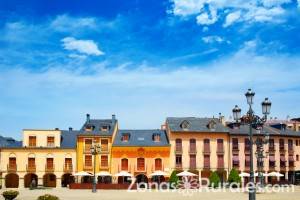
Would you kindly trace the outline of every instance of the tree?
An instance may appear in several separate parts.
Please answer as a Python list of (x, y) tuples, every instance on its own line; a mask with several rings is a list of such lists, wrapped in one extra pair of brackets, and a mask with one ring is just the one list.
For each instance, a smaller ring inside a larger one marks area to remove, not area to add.
[(220, 178), (217, 173), (218, 172), (212, 172), (209, 178), (210, 184), (209, 185), (210, 187), (214, 187), (214, 188), (218, 187), (220, 182)]
[(171, 189), (175, 189), (175, 187), (177, 184), (179, 180), (178, 175), (177, 177), (177, 172), (174, 170), (171, 174), (169, 181), (170, 187)]
[(231, 183), (235, 183), (236, 185), (240, 185), (241, 181), (241, 177), (240, 177), (238, 172), (237, 170), (233, 168), (230, 172), (228, 179), (228, 181), (231, 185)]

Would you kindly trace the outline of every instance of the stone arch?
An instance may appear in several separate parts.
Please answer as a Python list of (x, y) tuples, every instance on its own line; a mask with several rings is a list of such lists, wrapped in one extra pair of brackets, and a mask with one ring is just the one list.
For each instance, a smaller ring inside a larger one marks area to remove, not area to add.
[(19, 176), (15, 173), (10, 173), (6, 175), (5, 178), (5, 187), (8, 188), (18, 188), (19, 186)]

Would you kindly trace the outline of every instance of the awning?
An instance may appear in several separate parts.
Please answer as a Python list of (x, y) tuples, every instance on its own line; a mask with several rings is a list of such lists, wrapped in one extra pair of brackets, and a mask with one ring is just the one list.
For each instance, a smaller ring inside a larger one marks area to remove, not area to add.
[(199, 176), (195, 174), (187, 171), (183, 171), (183, 172), (177, 174), (177, 176), (185, 176), (183, 177), (190, 176)]
[(293, 155), (289, 155), (289, 162), (294, 162), (294, 156)]
[(78, 172), (73, 175), (75, 176), (93, 176), (93, 174), (83, 171), (79, 172)]
[(275, 156), (273, 155), (269, 155), (269, 161), (271, 162), (275, 162)]
[(97, 173), (96, 172), (96, 176), (102, 176), (100, 177), (108, 176), (112, 176), (109, 172), (105, 171), (101, 171)]
[(169, 174), (163, 171), (155, 171), (154, 173), (150, 174), (151, 177), (156, 176), (168, 176)]
[(115, 176), (120, 177), (118, 176), (123, 177), (133, 177), (133, 175), (125, 171), (122, 171), (114, 175)]
[(286, 162), (285, 156), (284, 155), (280, 155), (280, 161), (282, 162)]

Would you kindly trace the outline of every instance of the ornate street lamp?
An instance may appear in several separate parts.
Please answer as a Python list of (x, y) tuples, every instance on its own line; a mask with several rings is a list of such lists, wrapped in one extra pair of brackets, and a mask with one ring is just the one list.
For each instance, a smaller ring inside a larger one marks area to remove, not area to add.
[(93, 165), (94, 163), (93, 170), (93, 176), (92, 191), (94, 193), (96, 193), (97, 189), (96, 188), (96, 182), (97, 184), (96, 177), (96, 156), (101, 153), (101, 146), (98, 144), (94, 144), (95, 141), (94, 140), (92, 147), (91, 146), (90, 151), (93, 156), (94, 161)]
[(255, 115), (253, 110), (252, 109), (253, 102), (255, 94), (251, 89), (248, 89), (248, 90), (245, 94), (247, 101), (248, 106), (249, 104), (249, 109), (246, 116), (242, 121), (241, 118), (241, 110), (237, 105), (233, 108), (232, 113), (233, 111), (233, 117), (236, 122), (237, 125), (240, 125), (242, 123), (249, 125), (249, 130), (250, 150), (250, 179), (249, 196), (249, 200), (255, 200), (256, 198), (256, 189), (254, 183), (254, 178), (253, 157), (253, 135), (252, 128), (256, 128), (260, 126), (263, 127), (263, 125), (266, 121), (267, 119), (267, 115), (271, 114), (270, 113), (271, 103), (267, 97), (262, 103), (262, 112), (264, 116), (261, 119), (259, 116)]

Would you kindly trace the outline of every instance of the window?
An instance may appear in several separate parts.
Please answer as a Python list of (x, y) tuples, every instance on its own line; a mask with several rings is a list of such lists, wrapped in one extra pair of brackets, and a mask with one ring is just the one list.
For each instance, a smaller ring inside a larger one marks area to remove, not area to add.
[(85, 155), (85, 166), (88, 167), (92, 167), (92, 156), (90, 155)]
[(232, 149), (234, 150), (238, 150), (239, 149), (238, 144), (239, 146), (238, 142), (238, 138), (232, 138)]
[(175, 143), (176, 141), (176, 152), (181, 152), (182, 150), (182, 140), (180, 139), (176, 139)]
[(286, 165), (286, 163), (285, 154), (281, 154), (280, 157), (280, 167), (285, 167)]
[(217, 152), (224, 152), (223, 139), (217, 139)]
[(275, 166), (275, 155), (269, 155), (269, 167), (274, 168)]
[(250, 155), (248, 154), (246, 155), (245, 156), (245, 167), (250, 167)]
[(291, 150), (289, 151), (293, 150), (293, 140), (289, 139), (288, 142), (288, 150)]
[(176, 168), (182, 168), (182, 155), (176, 155), (176, 161), (175, 159), (176, 164), (175, 162), (176, 165)]
[(190, 139), (190, 148), (189, 146), (190, 153), (196, 153), (196, 139)]
[(29, 147), (36, 147), (36, 136), (29, 136)]
[(28, 168), (31, 169), (35, 168), (35, 158), (28, 158)]
[(205, 153), (209, 153), (210, 151), (210, 140), (208, 139), (204, 139), (204, 151)]
[(85, 139), (85, 149), (84, 147), (85, 151), (86, 152), (90, 152), (91, 151), (92, 143), (92, 139)]
[(152, 137), (152, 140), (155, 142), (160, 142), (160, 134), (158, 133), (154, 133)]
[(108, 156), (106, 155), (102, 155), (101, 158), (101, 167), (108, 167)]
[(9, 160), (9, 168), (12, 169), (16, 168), (16, 158), (14, 157), (10, 157)]
[(210, 168), (210, 155), (204, 155), (204, 168)]
[(54, 147), (55, 145), (55, 140), (54, 136), (48, 136), (47, 139), (47, 147)]
[(111, 126), (106, 125), (102, 125), (104, 126), (101, 126), (100, 131), (106, 132), (109, 131), (110, 127)]
[(72, 170), (72, 158), (65, 158), (65, 169), (68, 170)]
[(162, 159), (158, 158), (156, 159), (155, 160), (155, 169), (156, 171), (161, 170), (162, 170)]
[(274, 139), (269, 139), (269, 151), (274, 151), (275, 150)]
[(46, 168), (49, 169), (53, 169), (54, 165), (53, 158), (47, 158), (46, 161)]
[(233, 154), (233, 158), (232, 163), (233, 163), (233, 167), (239, 167), (239, 155), (237, 154)]
[(121, 141), (126, 142), (128, 142), (130, 138), (130, 134), (128, 133), (124, 133), (123, 135), (122, 133)]
[(106, 139), (101, 139), (101, 150), (104, 151), (108, 151), (108, 140)]
[(296, 155), (296, 161), (299, 161), (299, 155)]
[(190, 127), (190, 123), (188, 121), (184, 120), (180, 125), (181, 128), (185, 130), (189, 129)]
[(284, 142), (285, 144), (284, 139), (281, 139), (279, 140), (280, 150), (284, 150), (286, 148), (284, 146), (286, 145), (284, 144)]
[(124, 158), (121, 160), (121, 170), (124, 171), (128, 171), (128, 159)]
[(196, 169), (196, 155), (190, 155), (190, 169)]
[(224, 168), (224, 156), (222, 155), (218, 155), (217, 158), (217, 168)]
[(137, 161), (137, 170), (140, 171), (144, 171), (145, 169), (145, 159), (143, 158), (138, 158)]
[(298, 144), (298, 140), (296, 140), (296, 146), (300, 145)]
[(249, 151), (250, 149), (250, 142), (249, 138), (245, 138), (245, 142), (244, 140), (245, 144), (245, 151)]

